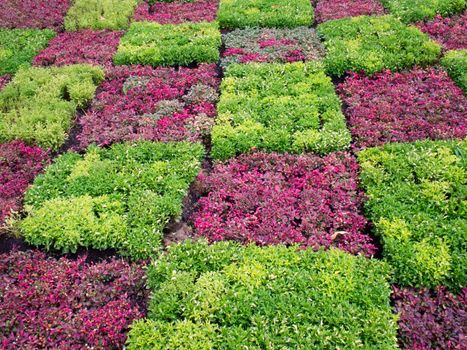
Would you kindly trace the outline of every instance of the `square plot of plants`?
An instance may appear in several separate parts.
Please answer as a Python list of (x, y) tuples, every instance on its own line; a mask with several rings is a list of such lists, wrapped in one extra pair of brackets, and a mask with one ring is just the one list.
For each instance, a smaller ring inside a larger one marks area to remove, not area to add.
[(115, 145), (108, 149), (102, 149), (95, 146), (89, 148), (84, 155), (71, 152), (59, 156), (43, 175), (38, 176), (25, 195), (28, 215), (20, 224), (20, 231), (26, 242), (50, 250), (60, 250), (64, 252), (76, 252), (79, 247), (85, 247), (103, 250), (113, 249), (122, 255), (129, 256), (135, 259), (150, 257), (160, 251), (164, 227), (169, 221), (181, 215), (183, 199), (191, 182), (198, 173), (204, 150), (200, 144), (182, 143), (156, 143), (144, 141), (137, 143), (123, 143)]
[(463, 89), (464, 93), (467, 93), (467, 50), (452, 50), (447, 52), (445, 56), (441, 60), (441, 64), (446, 71), (447, 71), (449, 75), (461, 89)]
[(315, 18), (317, 23), (320, 23), (332, 20), (348, 17), (352, 17), (364, 15), (384, 15), (384, 8), (379, 0), (315, 0), (316, 4), (315, 11)]
[(118, 50), (114, 57), (114, 63), (118, 65), (138, 64), (156, 66), (187, 66), (192, 64), (207, 63), (216, 63), (219, 59), (219, 51), (221, 44), (221, 35), (216, 22), (187, 23), (172, 25), (171, 24), (163, 25), (152, 22), (133, 22), (126, 34), (122, 38)]
[(417, 28), (406, 25), (392, 16), (360, 16), (329, 21), (321, 24), (316, 29), (323, 38), (325, 47), (327, 51), (325, 61), (327, 72), (335, 76), (341, 76), (348, 71), (358, 72), (363, 71), (369, 75), (385, 69), (396, 71), (416, 65), (425, 66), (436, 62), (441, 51), (439, 45), (429, 39), (428, 35), (424, 34)]
[(215, 104), (218, 99), (218, 89), (219, 81), (215, 65), (202, 65), (198, 68), (181, 68), (177, 70), (173, 68), (129, 67), (125, 66), (117, 67), (108, 70), (106, 80), (102, 83), (90, 108), (80, 119), (81, 131), (78, 136), (80, 150), (92, 143), (102, 146), (106, 146), (116, 142), (143, 139), (155, 141), (201, 141), (211, 130), (216, 112)]
[(433, 287), (443, 285), (458, 291), (467, 284), (467, 261), (465, 233), (467, 232), (467, 221), (465, 201), (467, 170), (465, 159), (467, 150), (467, 140), (462, 141), (419, 141), (408, 144), (388, 144), (383, 147), (367, 149), (358, 154), (361, 170), (361, 180), (369, 200), (365, 205), (368, 216), (374, 223), (377, 234), (381, 237), (384, 257), (394, 267), (397, 285), (416, 287)]
[(33, 64), (39, 66), (44, 66), (55, 65), (57, 66), (82, 63), (106, 66), (111, 66), (113, 56), (117, 49), (122, 32), (105, 30), (97, 31), (85, 29), (77, 32), (66, 32), (60, 34), (48, 43), (48, 47), (41, 51), (33, 60)]
[(448, 16), (461, 12), (466, 8), (466, 4), (465, 0), (422, 0), (424, 1), (416, 0), (380, 0), (383, 5), (387, 8), (390, 13), (399, 18), (405, 23), (414, 22), (419, 20), (430, 19), (437, 15)]
[(455, 85), (445, 71), (439, 69), (431, 68), (426, 70), (417, 69), (400, 73), (392, 73), (388, 71), (375, 74), (372, 78), (352, 73), (338, 88), (339, 95), (346, 106), (346, 114), (349, 119), (349, 127), (353, 137), (353, 144), (356, 149), (376, 146), (391, 142), (407, 142), (425, 139), (442, 139), (463, 138), (467, 136), (467, 126), (466, 121), (467, 101), (461, 89)]
[(216, 18), (219, 2), (219, 0), (192, 0), (190, 1), (142, 1), (134, 13), (134, 20), (139, 21), (153, 21), (162, 24), (177, 24), (187, 22), (213, 22)]
[(54, 38), (56, 34), (53, 30), (47, 29), (42, 30), (38, 29), (0, 29), (0, 75), (13, 74), (23, 65), (30, 65), (35, 55), (41, 50), (46, 47), (50, 39)]
[(50, 28), (59, 31), (63, 26), (64, 17), (72, 2), (71, 0), (49, 0), (45, 1), (31, 0), (2, 0), (0, 3), (0, 27), (9, 28), (40, 28), (38, 29)]
[(294, 152), (299, 153), (307, 151), (325, 153), (346, 148), (350, 145), (350, 134), (346, 127), (345, 119), (341, 111), (341, 103), (335, 92), (331, 79), (325, 74), (322, 65), (318, 62), (297, 62), (286, 64), (268, 63), (232, 64), (228, 67), (221, 85), (221, 94), (218, 106), (218, 116), (212, 131), (212, 155), (214, 159), (226, 159), (253, 149), (281, 152)]
[(180, 245), (171, 245), (167, 253), (148, 267), (148, 285), (152, 292), (147, 319), (133, 321), (126, 346), (127, 350), (154, 349), (259, 349), (356, 349), (360, 348), (386, 350), (397, 349), (397, 316), (392, 314), (390, 303), (389, 268), (384, 262), (360, 256), (356, 257), (336, 249), (328, 251), (299, 250), (295, 247), (275, 246), (264, 248), (252, 245), (246, 247), (230, 242), (219, 242), (210, 246), (205, 242), (186, 241)]
[(85, 107), (92, 100), (98, 84), (104, 79), (104, 73), (101, 68), (89, 65), (67, 65), (69, 66), (47, 68), (33, 67), (20, 69), (9, 84), (0, 91), (0, 142), (7, 142), (18, 138), (29, 144), (52, 149), (57, 151), (67, 138), (67, 133), (73, 124), (76, 111)]
[(210, 241), (235, 240), (246, 244), (253, 242), (260, 245), (279, 244), (299, 244), (317, 250), (321, 248), (337, 247), (353, 254), (373, 255), (376, 250), (370, 237), (364, 232), (367, 222), (361, 213), (363, 196), (357, 185), (358, 167), (356, 159), (346, 152), (337, 152), (322, 158), (314, 155), (295, 155), (258, 152), (239, 156), (224, 163), (216, 163), (211, 174), (201, 174), (198, 179), (201, 198), (197, 204), (193, 217), (195, 235), (207, 237)]
[(223, 35), (223, 42), (225, 46), (225, 51), (221, 60), (221, 64), (224, 68), (232, 63), (267, 62), (289, 62), (318, 60), (323, 58), (325, 53), (320, 41), (314, 29), (302, 27), (292, 29), (256, 28), (238, 29)]

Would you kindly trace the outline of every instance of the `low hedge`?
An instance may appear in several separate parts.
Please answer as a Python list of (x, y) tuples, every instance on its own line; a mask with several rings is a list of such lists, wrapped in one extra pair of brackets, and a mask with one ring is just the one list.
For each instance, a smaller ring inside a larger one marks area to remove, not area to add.
[(464, 93), (467, 93), (467, 50), (453, 50), (448, 52), (441, 60), (441, 64), (446, 70), (450, 76), (457, 84), (457, 85), (463, 89)]
[(361, 180), (368, 197), (366, 208), (368, 216), (375, 224), (376, 232), (382, 239), (384, 257), (395, 268), (397, 280), (401, 285), (419, 287), (434, 287), (438, 285), (446, 285), (455, 291), (467, 285), (467, 254), (465, 236), (467, 225), (465, 201), (467, 167), (465, 160), (467, 149), (467, 140), (462, 141), (419, 141), (409, 144), (388, 144), (383, 147), (364, 150), (358, 156), (361, 167)]
[(313, 22), (314, 11), (309, 0), (220, 0), (218, 15), (218, 20), (222, 28), (227, 28), (232, 29), (236, 28), (259, 27), (273, 27), (281, 28), (286, 27), (291, 28), (301, 26), (310, 26)]
[(216, 63), (219, 59), (219, 49), (221, 45), (221, 35), (216, 22), (185, 23), (172, 25), (172, 24), (163, 25), (151, 22), (133, 22), (127, 33), (122, 38), (117, 52), (114, 56), (114, 63), (118, 65), (139, 64), (156, 66), (187, 65), (194, 63)]
[(221, 87), (221, 96), (218, 105), (218, 117), (212, 131), (212, 156), (216, 159), (226, 159), (254, 148), (268, 151), (291, 152), (299, 153), (309, 151), (323, 154), (348, 147), (350, 143), (350, 134), (346, 127), (345, 119), (341, 111), (341, 103), (335, 92), (331, 79), (325, 75), (322, 64), (316, 62), (284, 64), (275, 63), (265, 64), (252, 63), (244, 65), (240, 64), (231, 64), (226, 71)]
[(327, 252), (308, 250), (297, 251), (296, 247), (274, 246), (263, 248), (252, 245), (244, 247), (232, 242), (222, 242), (210, 245), (203, 241), (198, 242), (186, 241), (182, 244), (170, 246), (167, 254), (149, 266), (147, 283), (152, 290), (148, 319), (134, 322), (128, 335), (127, 346), (128, 350), (171, 349), (332, 349), (338, 348), (353, 349), (367, 348), (387, 350), (396, 348), (396, 316), (392, 314), (389, 299), (390, 293), (388, 268), (384, 263), (361, 256), (356, 257), (334, 249)]
[(388, 9), (390, 13), (399, 18), (405, 23), (414, 22), (420, 20), (433, 18), (437, 15), (447, 16), (461, 12), (467, 7), (467, 2), (464, 0), (380, 0), (384, 6)]
[(130, 22), (130, 19), (140, 0), (74, 0), (73, 6), (69, 9), (65, 18), (65, 29), (68, 31), (76, 31), (80, 29), (114, 29), (112, 30), (124, 29), (128, 27)]
[(101, 68), (85, 65), (71, 65), (62, 67), (44, 68), (31, 67), (19, 70), (12, 81), (0, 91), (0, 142), (5, 142), (15, 139), (21, 139), (29, 143), (56, 150), (62, 145), (67, 137), (67, 133), (72, 125), (75, 112), (78, 108), (83, 108), (93, 98), (97, 85), (104, 79), (104, 73)]
[(71, 152), (62, 155), (47, 169), (46, 173), (38, 177), (26, 193), (25, 201), (29, 215), (19, 225), (24, 238), (29, 243), (67, 252), (74, 252), (81, 246), (99, 249), (116, 249), (121, 254), (135, 258), (147, 258), (160, 250), (163, 230), (168, 222), (181, 214), (182, 202), (190, 183), (198, 173), (204, 148), (199, 144), (182, 143), (154, 143), (145, 141), (133, 144), (117, 144), (109, 149), (101, 149), (95, 146), (90, 147), (84, 156)]
[(416, 65), (423, 66), (435, 63), (442, 49), (426, 35), (417, 28), (408, 26), (391, 16), (358, 16), (360, 17), (346, 18), (322, 23), (317, 28), (318, 32), (323, 38), (327, 53), (325, 62), (328, 73), (337, 76), (341, 76), (347, 71), (359, 72), (363, 70), (370, 75), (384, 69), (399, 70)]
[(38, 29), (0, 29), (0, 75), (8, 74), (12, 74), (16, 72), (21, 65), (30, 65), (35, 55), (41, 50), (46, 47), (49, 40), (55, 36), (55, 32), (49, 29), (40, 30)]

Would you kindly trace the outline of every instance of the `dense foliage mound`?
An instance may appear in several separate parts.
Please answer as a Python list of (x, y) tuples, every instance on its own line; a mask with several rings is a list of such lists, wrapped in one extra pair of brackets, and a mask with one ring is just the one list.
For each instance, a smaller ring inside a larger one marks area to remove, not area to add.
[(450, 76), (457, 84), (457, 85), (463, 89), (464, 93), (467, 93), (467, 50), (452, 50), (447, 53), (441, 60), (441, 64), (446, 70)]
[(417, 24), (420, 29), (442, 45), (444, 49), (448, 50), (461, 49), (467, 49), (467, 10), (462, 15), (451, 17), (436, 16), (433, 20), (425, 22), (421, 22)]
[(363, 15), (380, 15), (384, 14), (384, 9), (379, 0), (315, 0), (316, 4), (315, 15), (317, 23), (321, 23), (326, 21), (348, 17), (351, 17)]
[(464, 0), (380, 0), (385, 7), (395, 16), (407, 23), (425, 19), (429, 19), (439, 15), (446, 16), (461, 12), (467, 7), (467, 2)]

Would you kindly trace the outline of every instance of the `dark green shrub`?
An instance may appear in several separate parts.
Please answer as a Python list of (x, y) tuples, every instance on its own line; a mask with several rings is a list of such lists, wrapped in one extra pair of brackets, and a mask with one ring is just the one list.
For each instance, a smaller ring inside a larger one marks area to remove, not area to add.
[(212, 132), (212, 156), (217, 159), (226, 159), (254, 148), (269, 151), (300, 153), (306, 151), (316, 152), (322, 154), (348, 147), (350, 138), (341, 109), (341, 103), (335, 92), (331, 79), (325, 75), (322, 64), (315, 62), (303, 63), (298, 62), (289, 64), (260, 64), (256, 63), (244, 64), (231, 64), (226, 71), (221, 87), (221, 95), (218, 107), (218, 117)]
[(366, 207), (369, 218), (373, 220), (377, 233), (382, 239), (384, 256), (395, 269), (398, 283), (408, 286), (425, 287), (433, 287), (437, 285), (446, 285), (454, 289), (465, 287), (467, 283), (467, 255), (465, 235), (467, 231), (467, 213), (465, 203), (466, 189), (466, 169), (467, 141), (420, 141), (409, 144), (388, 144), (384, 147), (364, 150), (358, 156), (361, 166), (361, 181), (367, 192), (368, 200)]
[(149, 308), (149, 319), (138, 321), (133, 324), (127, 343), (128, 350), (161, 349), (334, 349), (396, 349), (396, 316), (392, 314), (389, 302), (390, 290), (388, 281), (389, 271), (386, 263), (361, 256), (356, 257), (335, 249), (328, 251), (299, 250), (295, 247), (275, 246), (263, 248), (253, 245), (244, 247), (232, 242), (220, 242), (209, 246), (205, 241), (194, 242), (186, 240), (183, 244), (170, 246), (167, 254), (151, 264), (148, 271), (148, 285), (153, 291)]
[(467, 2), (464, 0), (381, 0), (382, 4), (388, 9), (390, 13), (399, 18), (406, 23), (413, 22), (421, 20), (434, 18), (437, 15), (448, 16), (460, 12), (467, 7)]
[(104, 78), (104, 71), (99, 67), (87, 65), (71, 65), (62, 67), (42, 68), (30, 67), (19, 70), (13, 79), (0, 93), (0, 142), (5, 142), (15, 139), (21, 139), (30, 144), (38, 145), (45, 148), (58, 149), (64, 142), (67, 137), (67, 133), (72, 125), (75, 112), (78, 108), (83, 108), (93, 97), (97, 86)]
[(91, 145), (84, 156), (74, 153), (67, 153), (61, 156), (47, 169), (46, 173), (38, 177), (26, 193), (25, 198), (26, 209), (29, 215), (19, 225), (26, 241), (32, 244), (44, 246), (48, 249), (57, 249), (67, 252), (74, 252), (81, 246), (99, 249), (116, 248), (120, 254), (136, 258), (147, 258), (160, 250), (163, 230), (169, 220), (179, 216), (182, 210), (182, 201), (191, 182), (198, 173), (204, 151), (200, 144), (139, 142), (134, 144), (117, 144), (109, 149), (101, 149)]
[(450, 76), (457, 84), (460, 87), (464, 90), (464, 93), (467, 93), (467, 50), (453, 50), (448, 52), (441, 60), (441, 65), (443, 66)]
[(115, 30), (128, 28), (129, 24), (129, 20), (139, 2), (138, 0), (75, 0), (71, 8), (69, 9), (65, 18), (65, 29), (68, 31), (75, 31), (86, 28), (93, 29), (111, 29)]
[(38, 29), (0, 29), (0, 75), (15, 73), (21, 65), (30, 65), (34, 56), (38, 54), (40, 50), (46, 47), (49, 40), (55, 36), (55, 32), (49, 29), (40, 30)]
[(309, 0), (220, 0), (218, 15), (218, 20), (222, 28), (228, 28), (267, 27), (276, 27), (280, 28), (285, 27), (292, 28), (300, 26), (308, 26), (312, 24), (314, 14), (313, 9)]
[(117, 52), (114, 56), (114, 60), (115, 64), (123, 65), (130, 64), (139, 64), (157, 66), (184, 65), (188, 65), (192, 63), (216, 63), (219, 59), (219, 49), (221, 45), (221, 35), (217, 23), (213, 22), (190, 23), (161, 25), (153, 22), (133, 22), (127, 33), (122, 38)]
[(391, 16), (362, 16), (329, 21), (319, 25), (317, 29), (319, 34), (324, 38), (327, 51), (325, 62), (328, 73), (337, 76), (341, 76), (347, 71), (358, 72), (362, 70), (371, 75), (384, 69), (399, 70), (416, 65), (422, 66), (430, 64), (436, 61), (441, 51), (440, 46), (434, 42), (417, 28), (408, 26)]

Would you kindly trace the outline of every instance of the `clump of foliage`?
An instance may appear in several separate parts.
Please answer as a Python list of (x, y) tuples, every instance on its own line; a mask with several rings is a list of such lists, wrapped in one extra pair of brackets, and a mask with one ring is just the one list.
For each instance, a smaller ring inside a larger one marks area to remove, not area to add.
[(407, 142), (424, 139), (440, 139), (463, 138), (467, 136), (467, 127), (465, 121), (467, 102), (461, 89), (459, 89), (443, 70), (430, 68), (426, 70), (416, 69), (400, 73), (382, 72), (370, 77), (360, 74), (352, 73), (338, 88), (341, 98), (347, 107), (346, 113), (349, 118), (349, 125), (356, 149), (375, 146), (390, 142)]
[(29, 65), (34, 57), (39, 51), (47, 46), (48, 41), (55, 36), (55, 32), (49, 29), (40, 30), (40, 29), (0, 29), (0, 75), (15, 73), (21, 65)]
[(380, 15), (384, 14), (384, 9), (379, 0), (316, 0), (315, 17), (317, 23), (348, 17), (353, 17), (363, 15)]
[(325, 62), (328, 73), (337, 76), (341, 76), (347, 71), (359, 72), (363, 70), (366, 74), (371, 75), (384, 69), (399, 70), (416, 65), (422, 66), (431, 64), (437, 60), (441, 51), (440, 47), (417, 28), (408, 26), (391, 16), (360, 16), (330, 21), (320, 24), (317, 29), (319, 34), (324, 38), (324, 44), (327, 50)]
[(219, 242), (210, 246), (204, 241), (196, 242), (186, 241), (179, 245), (171, 245), (167, 254), (150, 265), (148, 272), (148, 284), (152, 291), (148, 319), (133, 322), (126, 345), (129, 350), (169, 349), (307, 349), (362, 348), (387, 350), (396, 348), (396, 316), (391, 313), (388, 266), (381, 261), (353, 256), (336, 249), (328, 251), (298, 250), (294, 247), (274, 246), (263, 248), (253, 245), (245, 247), (233, 242)]
[(104, 78), (104, 74), (101, 68), (87, 65), (71, 65), (69, 66), (46, 68), (31, 67), (20, 70), (9, 84), (0, 91), (0, 142), (5, 142), (15, 139), (19, 139), (46, 148), (58, 149), (64, 142), (67, 136), (67, 132), (72, 125), (74, 114), (77, 109), (85, 107), (93, 97), (97, 86)]
[(329, 155), (323, 158), (313, 155), (296, 156), (285, 154), (256, 153), (243, 155), (226, 163), (216, 163), (210, 175), (200, 175), (199, 179), (202, 195), (193, 218), (196, 234), (207, 237), (211, 241), (226, 240), (235, 240), (245, 243), (255, 242), (260, 245), (279, 244), (299, 244), (317, 249), (334, 246), (354, 254), (373, 255), (376, 250), (369, 236), (362, 232), (368, 222), (360, 213), (363, 196), (358, 189), (357, 177), (358, 165), (355, 159), (347, 153), (341, 152)]
[(306, 151), (316, 152), (322, 154), (346, 148), (350, 143), (350, 134), (346, 127), (345, 119), (341, 111), (341, 103), (335, 92), (331, 79), (326, 75), (320, 62), (296, 63), (284, 64), (271, 63), (265, 64), (252, 63), (244, 65), (240, 64), (231, 64), (227, 69), (221, 87), (221, 96), (218, 105), (218, 116), (212, 131), (212, 156), (216, 159), (225, 159), (255, 148), (268, 151), (291, 152), (300, 153)]
[(67, 13), (65, 20), (65, 29), (68, 31), (76, 31), (80, 29), (93, 29), (97, 30), (102, 29), (110, 29), (114, 30), (125, 29), (129, 26), (130, 21), (129, 20), (138, 4), (140, 0), (74, 0), (73, 4)]
[(299, 27), (294, 29), (260, 28), (256, 28), (238, 29), (223, 35), (223, 40), (225, 47), (224, 57), (222, 59), (221, 64), (224, 68), (231, 63), (266, 62), (284, 62), (307, 61), (321, 59), (324, 57), (324, 49), (314, 30), (306, 27)]
[(75, 252), (80, 246), (98, 249), (116, 249), (120, 254), (134, 258), (146, 258), (160, 251), (163, 231), (167, 223), (181, 214), (183, 199), (191, 182), (198, 173), (204, 151), (200, 144), (139, 142), (134, 144), (125, 143), (113, 145), (109, 150), (91, 146), (84, 156), (71, 152), (61, 155), (47, 170), (45, 174), (38, 176), (25, 195), (25, 202), (28, 206), (28, 217), (21, 222), (20, 228), (24, 238), (29, 243), (67, 252)]
[(434, 40), (440, 43), (445, 50), (467, 49), (467, 10), (462, 15), (447, 17), (437, 16), (431, 21), (417, 23), (417, 25), (422, 31), (426, 33)]
[(448, 73), (452, 79), (456, 82), (459, 87), (463, 89), (464, 93), (467, 93), (467, 50), (453, 50), (448, 52), (441, 60), (441, 64)]
[(115, 64), (123, 65), (130, 64), (139, 64), (156, 66), (187, 65), (194, 63), (216, 63), (219, 59), (219, 49), (221, 45), (221, 35), (219, 31), (217, 23), (213, 22), (187, 23), (171, 25), (172, 24), (163, 25), (151, 22), (133, 22), (128, 31), (122, 38), (117, 52), (114, 57)]
[(1, 75), (0, 78), (0, 90), (9, 83), (11, 79), (11, 75), (7, 74), (3, 75)]
[(254, 1), (248, 0), (220, 0), (219, 10), (217, 18), (222, 28), (227, 28), (232, 29), (237, 28), (260, 27), (292, 28), (302, 26), (310, 26), (313, 22), (313, 10), (310, 0), (258, 0)]
[(406, 23), (413, 22), (425, 19), (429, 19), (433, 18), (437, 15), (447, 16), (461, 12), (467, 7), (467, 2), (464, 0), (380, 0), (384, 6), (388, 9), (390, 13), (399, 18)]
[(368, 197), (366, 208), (368, 216), (375, 224), (376, 232), (382, 239), (384, 257), (395, 269), (398, 283), (404, 286), (424, 287), (447, 286), (454, 290), (467, 286), (467, 252), (465, 248), (465, 234), (467, 226), (465, 199), (467, 171), (466, 162), (467, 140), (463, 141), (419, 141), (408, 144), (388, 144), (383, 147), (368, 149), (360, 152), (358, 156), (361, 167), (361, 180)]
[(122, 33), (107, 30), (97, 31), (85, 29), (77, 32), (68, 32), (62, 33), (50, 41), (47, 48), (42, 51), (33, 59), (33, 64), (43, 66), (55, 65), (57, 66), (82, 63), (107, 66), (111, 66), (112, 62), (112, 58), (117, 48)]
[(2, 0), (0, 3), (0, 27), (9, 28), (51, 28), (57, 30), (62, 29), (64, 17), (71, 4), (71, 0), (49, 0), (45, 1), (31, 0)]
[(17, 212), (21, 209), (22, 197), (24, 192), (29, 184), (43, 169), (49, 162), (49, 153), (40, 148), (28, 146), (21, 141), (14, 141), (6, 144), (0, 144), (0, 225), (3, 224), (5, 219), (13, 212)]
[(219, 0), (197, 0), (188, 2), (178, 1), (169, 2), (163, 1), (158, 1), (151, 5), (149, 2), (142, 2), (138, 7), (133, 18), (137, 21), (154, 21), (163, 24), (177, 24), (185, 22), (210, 22), (215, 21), (218, 7)]
[(462, 349), (465, 344), (466, 335), (465, 323), (467, 315), (467, 290), (465, 287), (457, 296), (450, 293), (443, 287), (439, 287), (434, 291), (423, 289), (402, 288), (394, 287), (392, 297), (395, 307), (396, 312), (400, 313), (399, 326), (399, 342), (402, 349), (413, 350), (429, 350), (433, 349), (454, 350)]
[(78, 136), (80, 150), (93, 142), (101, 146), (106, 146), (115, 142), (142, 139), (157, 141), (200, 141), (210, 130), (216, 114), (215, 104), (218, 98), (217, 90), (219, 82), (215, 65), (201, 65), (195, 69), (181, 68), (177, 70), (173, 68), (161, 68), (120, 66), (108, 70), (106, 80), (102, 83), (89, 111), (79, 121), (82, 128)]
[(86, 348), (103, 349), (121, 348), (124, 344), (129, 326), (133, 320), (144, 317), (147, 292), (144, 283), (144, 270), (141, 264), (131, 264), (120, 259), (112, 259), (106, 262), (94, 263), (85, 263), (85, 257), (74, 260), (63, 257), (59, 259), (48, 258), (44, 253), (37, 251), (13, 252), (0, 255), (0, 300), (2, 307), (0, 311), (0, 342), (2, 349), (82, 349)]

